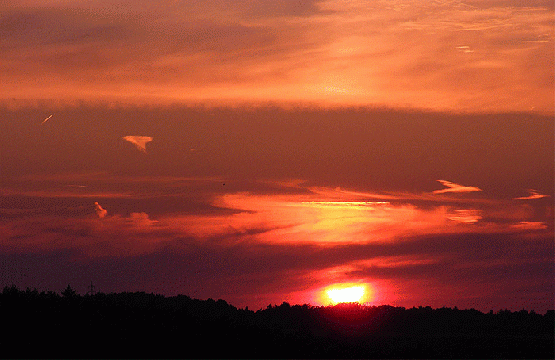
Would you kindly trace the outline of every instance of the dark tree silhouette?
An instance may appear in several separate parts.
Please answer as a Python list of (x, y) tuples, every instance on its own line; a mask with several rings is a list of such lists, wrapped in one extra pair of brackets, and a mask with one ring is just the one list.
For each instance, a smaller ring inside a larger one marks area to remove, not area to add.
[(474, 309), (463, 310), (447, 308), (415, 307), (408, 309), (390, 306), (365, 306), (355, 303), (344, 303), (333, 306), (292, 305), (286, 302), (255, 311), (237, 308), (220, 299), (197, 300), (184, 295), (170, 297), (142, 292), (102, 293), (81, 297), (69, 285), (60, 295), (29, 288), (22, 292), (14, 286), (4, 288), (0, 295), (0, 318), (4, 327), (10, 330), (0, 340), (3, 358), (97, 358), (101, 357), (132, 358), (377, 358), (553, 358), (554, 310), (549, 310), (546, 314), (524, 311), (512, 312), (508, 310), (484, 313)]
[(61, 293), (64, 298), (73, 298), (77, 296), (77, 294), (75, 290), (71, 288), (70, 284), (69, 283), (65, 290), (61, 291), (63, 292)]

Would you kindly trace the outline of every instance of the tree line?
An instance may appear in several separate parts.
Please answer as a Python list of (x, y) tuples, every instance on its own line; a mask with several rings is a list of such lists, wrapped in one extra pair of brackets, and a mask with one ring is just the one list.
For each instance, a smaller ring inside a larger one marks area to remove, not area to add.
[(5, 287), (0, 295), (0, 317), (7, 335), (0, 337), (0, 347), (4, 358), (264, 358), (554, 358), (554, 310), (541, 314), (525, 310), (517, 311), (503, 310), (485, 313), (472, 309), (417, 307), (409, 308), (389, 306), (364, 306), (357, 303), (344, 303), (331, 306), (292, 305), (286, 302), (255, 311), (237, 308), (223, 300), (201, 300), (182, 295), (167, 297), (162, 295), (142, 292), (98, 293), (79, 295), (69, 286), (60, 293), (30, 289), (20, 290), (15, 286)]

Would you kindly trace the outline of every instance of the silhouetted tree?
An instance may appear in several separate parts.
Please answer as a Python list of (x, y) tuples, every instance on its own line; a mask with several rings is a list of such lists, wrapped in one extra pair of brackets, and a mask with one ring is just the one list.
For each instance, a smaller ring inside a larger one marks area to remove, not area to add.
[(65, 290), (61, 291), (63, 292), (61, 293), (64, 298), (73, 298), (77, 296), (77, 294), (75, 290), (71, 288), (70, 284), (69, 283)]

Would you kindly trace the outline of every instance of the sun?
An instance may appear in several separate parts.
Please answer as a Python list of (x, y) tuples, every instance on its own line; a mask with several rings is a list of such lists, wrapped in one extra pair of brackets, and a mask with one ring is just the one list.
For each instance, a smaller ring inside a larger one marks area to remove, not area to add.
[(350, 286), (352, 287), (336, 288), (329, 289), (326, 293), (331, 300), (333, 304), (351, 302), (360, 302), (363, 297), (365, 293), (365, 286)]

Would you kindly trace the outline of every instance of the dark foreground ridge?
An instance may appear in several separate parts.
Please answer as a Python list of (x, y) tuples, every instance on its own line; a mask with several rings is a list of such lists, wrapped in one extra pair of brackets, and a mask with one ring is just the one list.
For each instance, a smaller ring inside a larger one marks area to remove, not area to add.
[(547, 358), (554, 359), (554, 310), (541, 314), (525, 311), (512, 312), (507, 310), (485, 313), (475, 310), (421, 307), (408, 309), (389, 306), (362, 306), (358, 304), (340, 304), (335, 306), (317, 307), (284, 303), (256, 311), (236, 308), (223, 300), (198, 300), (182, 295), (171, 297), (141, 292), (79, 295), (69, 287), (60, 295), (51, 291), (45, 292), (29, 289), (23, 291), (14, 286), (4, 288), (0, 296), (0, 316), (6, 335), (0, 337), (1, 358)]

